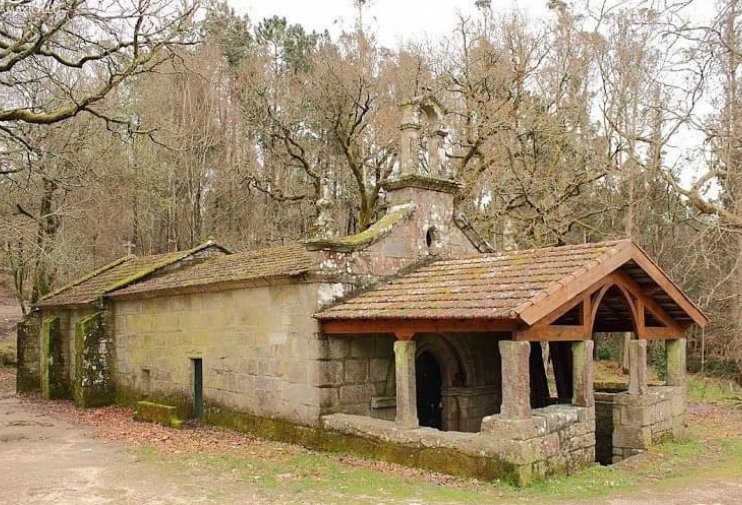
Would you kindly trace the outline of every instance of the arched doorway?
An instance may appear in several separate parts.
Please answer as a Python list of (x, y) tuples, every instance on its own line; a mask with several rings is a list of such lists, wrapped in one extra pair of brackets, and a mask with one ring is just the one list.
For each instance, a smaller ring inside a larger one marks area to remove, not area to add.
[(440, 430), (442, 427), (442, 375), (440, 365), (432, 354), (426, 351), (420, 354), (416, 359), (417, 408), (419, 422), (420, 426), (432, 427)]

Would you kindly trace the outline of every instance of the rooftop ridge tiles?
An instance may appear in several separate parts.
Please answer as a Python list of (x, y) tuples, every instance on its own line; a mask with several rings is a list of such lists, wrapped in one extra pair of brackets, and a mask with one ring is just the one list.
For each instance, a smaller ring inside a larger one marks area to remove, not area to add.
[(118, 258), (98, 268), (91, 271), (79, 278), (42, 297), (38, 302), (42, 302), (46, 300), (59, 295), (71, 289), (116, 267), (126, 262), (137, 258), (137, 255), (130, 254)]
[(585, 265), (581, 265), (578, 269), (553, 283), (544, 290), (513, 310), (513, 315), (519, 315), (527, 308), (535, 305), (566, 286), (569, 282), (566, 281), (569, 279), (575, 279), (590, 270), (588, 267), (590, 264), (599, 265), (633, 245), (633, 241), (629, 240), (618, 240), (613, 247), (609, 248), (601, 255), (592, 259)]
[(213, 240), (209, 240), (190, 249), (182, 251), (182, 254), (173, 253), (173, 258), (164, 258), (160, 261), (129, 276), (103, 288), (99, 294), (101, 296), (126, 286), (152, 274), (160, 269), (171, 265), (201, 251), (213, 246), (220, 248), (229, 255), (231, 254), (228, 250), (220, 246)]
[[(187, 269), (173, 273), (160, 279), (161, 284), (150, 285), (155, 279), (145, 281), (140, 284), (128, 286), (119, 291), (111, 296), (120, 296), (144, 293), (153, 293), (170, 291), (182, 288), (190, 288), (220, 284), (253, 281), (277, 277), (300, 275), (310, 270), (309, 263), (317, 263), (312, 260), (312, 252), (299, 242), (289, 244), (265, 247), (256, 249), (243, 251), (226, 256), (216, 257)], [(258, 275), (245, 275), (245, 265), (249, 262), (253, 267), (260, 266), (269, 266), (271, 271)], [(308, 262), (300, 267), (295, 264), (304, 260)], [(307, 258), (301, 257), (299, 253), (305, 253)], [(270, 253), (270, 258), (261, 256), (265, 256)]]

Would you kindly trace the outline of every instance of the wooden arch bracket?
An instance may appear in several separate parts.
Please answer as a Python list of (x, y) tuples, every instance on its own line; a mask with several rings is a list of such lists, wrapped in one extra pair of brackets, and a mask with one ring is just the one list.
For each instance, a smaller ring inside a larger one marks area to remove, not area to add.
[[(609, 274), (574, 298), (565, 302), (532, 325), (514, 332), (514, 340), (543, 341), (578, 341), (591, 339), (600, 306), (606, 294), (613, 288), (617, 288), (622, 294), (629, 309), (633, 330), (637, 338), (646, 339), (664, 339), (681, 338), (686, 328), (669, 315), (664, 309), (629, 276), (622, 271), (618, 270)], [(560, 317), (576, 309), (577, 311), (577, 324), (568, 325), (554, 324)], [(647, 314), (651, 315), (664, 326), (646, 326)]]

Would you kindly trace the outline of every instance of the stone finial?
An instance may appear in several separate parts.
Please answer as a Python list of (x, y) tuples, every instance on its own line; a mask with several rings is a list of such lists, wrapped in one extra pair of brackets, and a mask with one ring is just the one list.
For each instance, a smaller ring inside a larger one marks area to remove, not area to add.
[(502, 250), (506, 252), (514, 251), (518, 249), (516, 238), (517, 232), (513, 223), (511, 219), (508, 217), (506, 217), (503, 225), (502, 240)]
[(124, 247), (126, 251), (126, 255), (131, 257), (134, 253), (136, 246), (132, 241), (128, 241), (124, 243)]
[(331, 184), (332, 174), (328, 171), (321, 179), (320, 183), (321, 189), (321, 198), (317, 200), (316, 205), (318, 211), (315, 223), (315, 236), (318, 238), (331, 238), (335, 236), (336, 232), (334, 228), (334, 220), (332, 216), (332, 210), (334, 207), (334, 202), (332, 198)]
[(420, 132), (421, 128), (420, 119), (420, 107), (415, 101), (402, 104), (403, 113), (403, 117), (399, 127), (401, 132), (400, 157), (400, 176), (411, 175), (415, 175), (419, 173), (419, 163), (418, 154), (420, 143)]

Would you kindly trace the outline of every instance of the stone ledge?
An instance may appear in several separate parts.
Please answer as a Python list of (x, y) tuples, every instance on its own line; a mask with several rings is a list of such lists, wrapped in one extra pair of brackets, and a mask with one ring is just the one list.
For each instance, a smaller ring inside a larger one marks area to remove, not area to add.
[(183, 427), (183, 421), (178, 418), (176, 413), (177, 409), (175, 406), (154, 403), (146, 401), (139, 401), (136, 405), (136, 410), (134, 414), (134, 420), (144, 422), (150, 422), (173, 428), (180, 429)]
[(497, 414), (485, 417), (482, 421), (481, 431), (498, 439), (509, 440), (527, 440), (557, 432), (588, 421), (592, 419), (590, 408), (564, 405), (553, 405), (544, 408), (532, 410), (532, 415), (530, 419), (509, 419)]
[(381, 409), (392, 408), (396, 407), (396, 396), (379, 396), (371, 398), (371, 409)]

